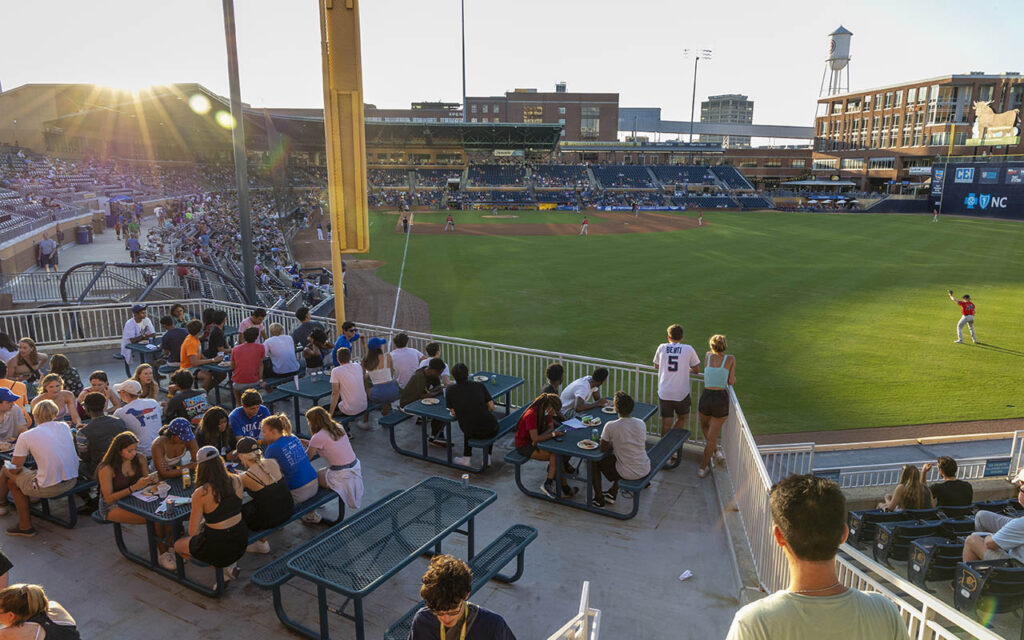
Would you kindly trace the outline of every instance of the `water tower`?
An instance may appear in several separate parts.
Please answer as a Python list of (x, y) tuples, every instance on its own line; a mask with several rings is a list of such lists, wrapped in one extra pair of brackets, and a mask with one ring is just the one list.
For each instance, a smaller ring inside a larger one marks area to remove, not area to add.
[[(836, 30), (829, 35), (829, 44), (828, 55), (818, 96), (825, 95), (831, 96), (839, 94), (849, 90), (849, 69), (851, 32), (840, 25)], [(826, 76), (829, 77), (827, 93), (824, 89)], [(846, 78), (844, 84), (842, 71), (846, 69)]]

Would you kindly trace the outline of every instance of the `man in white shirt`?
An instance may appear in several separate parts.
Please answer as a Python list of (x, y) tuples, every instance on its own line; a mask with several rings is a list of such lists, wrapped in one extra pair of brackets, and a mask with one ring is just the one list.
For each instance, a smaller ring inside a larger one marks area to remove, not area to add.
[(561, 412), (563, 417), (570, 418), (578, 412), (597, 407), (602, 407), (607, 404), (607, 400), (600, 396), (598, 392), (600, 387), (607, 378), (609, 372), (604, 368), (596, 368), (591, 375), (580, 378), (567, 385), (560, 395), (562, 405)]
[(127, 348), (127, 344), (145, 342), (155, 336), (155, 330), (151, 320), (147, 316), (146, 305), (140, 304), (136, 304), (131, 307), (133, 316), (126, 321), (123, 329), (121, 341), (121, 354), (125, 359), (126, 363), (130, 362), (132, 358), (132, 351)]
[[(618, 483), (619, 479), (636, 480), (646, 477), (650, 471), (650, 460), (646, 451), (646, 424), (640, 419), (631, 417), (635, 404), (631, 396), (621, 390), (615, 393), (613, 404), (619, 419), (607, 423), (603, 428), (599, 444), (601, 452), (609, 452), (608, 456), (599, 461), (592, 473), (594, 492), (593, 506), (604, 507), (606, 503), (615, 504), (618, 491)], [(613, 483), (608, 492), (602, 492), (600, 478), (602, 474)]]
[[(963, 553), (963, 562), (1011, 558), (1024, 563), (1024, 518), (1016, 518), (988, 511), (979, 511), (975, 517), (975, 532), (966, 538)], [(1018, 503), (1024, 506), (1024, 468), (1023, 466), (1012, 480), (1017, 490)]]
[[(420, 359), (419, 368), (426, 367), (431, 359), (436, 358), (443, 359), (439, 344), (435, 342), (431, 342), (424, 346), (426, 354)], [(446, 388), (452, 384), (450, 368), (446, 365), (440, 377), (442, 386)]]
[[(331, 371), (330, 381), (332, 388), (331, 399), (327, 410), (332, 413), (336, 410), (347, 416), (358, 415), (367, 409), (368, 403), (361, 364), (351, 361), (351, 352), (348, 348), (342, 347), (337, 350), (336, 355), (340, 364)], [(364, 423), (368, 429), (368, 418)]]
[(789, 567), (790, 584), (788, 590), (780, 591), (745, 606), (736, 613), (726, 640), (908, 640), (908, 631), (897, 607), (882, 593), (865, 593), (843, 585), (837, 574), (835, 559), (838, 549), (848, 535), (845, 497), (836, 482), (811, 475), (792, 475), (780, 481), (771, 491), (770, 502), (775, 543), (783, 548)]
[(420, 367), (420, 362), (423, 358), (423, 354), (417, 350), (408, 346), (409, 337), (404, 333), (399, 333), (394, 337), (393, 342), (394, 348), (390, 352), (394, 368), (396, 373), (395, 379), (400, 388), (404, 388), (412, 374)]
[(139, 438), (138, 451), (144, 454), (147, 458), (151, 457), (151, 447), (153, 442), (159, 434), (162, 424), (162, 411), (159, 403), (155, 400), (148, 398), (141, 398), (142, 391), (140, 383), (132, 378), (113, 386), (114, 391), (118, 394), (124, 405), (114, 412), (114, 416), (125, 422), (125, 426)]
[(285, 333), (282, 324), (274, 322), (269, 327), (271, 337), (264, 342), (264, 347), (267, 355), (271, 360), (273, 375), (279, 377), (289, 377), (298, 373), (300, 367), (295, 350), (295, 344), (292, 337)]
[[(653, 362), (658, 374), (659, 411), (662, 419), (662, 435), (669, 428), (685, 429), (691, 407), (690, 373), (698, 373), (700, 360), (694, 349), (690, 345), (682, 343), (684, 332), (680, 325), (674, 324), (667, 328), (668, 341), (657, 348)], [(673, 425), (673, 414), (676, 420)]]
[[(33, 414), (38, 424), (32, 429), (22, 434), (16, 442), (11, 463), (14, 467), (6, 466), (0, 477), (0, 515), (8, 513), (9, 507), (5, 499), (9, 491), (14, 500), (18, 515), (18, 525), (6, 530), (7, 535), (31, 537), (37, 534), (30, 521), (29, 498), (50, 498), (61, 494), (76, 486), (79, 461), (70, 429), (66, 423), (54, 421), (59, 411), (57, 405), (49, 400), (43, 400), (36, 404)], [(34, 458), (37, 469), (26, 469), (22, 466), (29, 455)]]

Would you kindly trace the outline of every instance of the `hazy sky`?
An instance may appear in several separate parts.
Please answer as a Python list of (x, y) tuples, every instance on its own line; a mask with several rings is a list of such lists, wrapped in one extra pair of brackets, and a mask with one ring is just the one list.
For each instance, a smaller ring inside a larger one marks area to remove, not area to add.
[[(714, 60), (700, 66), (696, 99), (719, 93), (745, 93), (755, 101), (754, 123), (811, 125), (821, 80), (828, 33), (841, 24), (853, 31), (850, 82), (855, 89), (972, 70), (991, 72), (1024, 71), (1024, 60), (1016, 46), (1024, 23), (1018, 2), (991, 0), (973, 3), (938, 0), (752, 1), (612, 0), (467, 0), (467, 78), (469, 95), (494, 95), (519, 86), (551, 91), (557, 81), (566, 81), (570, 91), (619, 92), (621, 106), (661, 106), (666, 119), (689, 119), (692, 65), (681, 59), (682, 48), (713, 48)], [(174, 82), (198, 82), (221, 94), (228, 94), (221, 3), (215, 0), (119, 0), (79, 1), (0, 0), (5, 29), (0, 42), (0, 82), (5, 90), (30, 82), (84, 82), (132, 88)], [(360, 3), (365, 101), (384, 107), (402, 107), (414, 100), (461, 101), (459, 0), (364, 0)], [(242, 98), (255, 106), (296, 107), (323, 106), (317, 4), (311, 0), (236, 0)]]

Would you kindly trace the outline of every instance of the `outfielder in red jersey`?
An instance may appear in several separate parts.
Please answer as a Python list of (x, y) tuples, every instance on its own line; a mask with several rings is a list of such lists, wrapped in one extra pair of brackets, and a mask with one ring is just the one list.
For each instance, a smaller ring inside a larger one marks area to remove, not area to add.
[(966, 294), (962, 296), (962, 300), (957, 300), (954, 296), (952, 290), (948, 291), (950, 299), (957, 303), (961, 307), (962, 315), (957, 325), (957, 339), (954, 343), (963, 343), (962, 330), (965, 323), (969, 327), (972, 339), (975, 344), (978, 343), (974, 328), (975, 305), (971, 300), (969, 295)]

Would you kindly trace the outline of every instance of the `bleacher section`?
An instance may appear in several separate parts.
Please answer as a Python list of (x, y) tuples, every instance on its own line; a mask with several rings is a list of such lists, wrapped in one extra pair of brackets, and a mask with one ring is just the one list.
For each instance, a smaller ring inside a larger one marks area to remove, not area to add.
[(711, 171), (731, 189), (745, 189), (752, 190), (753, 186), (747, 180), (736, 168), (728, 165), (712, 166)]
[(535, 194), (537, 202), (544, 203), (551, 203), (574, 206), (578, 204), (578, 197), (577, 192), (568, 190), (538, 190)]
[(535, 165), (533, 168), (532, 179), (535, 188), (591, 188), (590, 180), (585, 167), (578, 165)]
[(416, 182), (417, 188), (437, 188), (446, 187), (450, 179), (461, 179), (462, 173), (462, 169), (416, 169)]
[(476, 204), (494, 204), (498, 205), (521, 204), (533, 204), (537, 201), (529, 192), (518, 190), (478, 190), (463, 192), (462, 197), (463, 201)]
[(698, 185), (705, 184), (712, 185), (716, 182), (714, 177), (707, 166), (669, 165), (658, 165), (650, 167), (655, 177), (665, 185), (678, 185), (687, 184)]
[(525, 183), (525, 166), (519, 165), (478, 164), (470, 166), (468, 176), (469, 186), (490, 187), (522, 187)]
[(684, 206), (689, 209), (694, 208), (712, 209), (719, 208), (738, 208), (737, 204), (730, 196), (673, 196), (671, 199), (672, 204), (678, 206)]
[(763, 197), (757, 196), (738, 196), (736, 199), (742, 208), (747, 209), (763, 209), (772, 208), (772, 203)]
[(404, 169), (369, 169), (367, 175), (369, 185), (375, 187), (387, 187), (406, 188), (409, 186), (408, 179), (408, 170)]
[(654, 188), (655, 185), (646, 166), (638, 165), (608, 165), (601, 167), (593, 167), (592, 172), (604, 189), (631, 189)]

